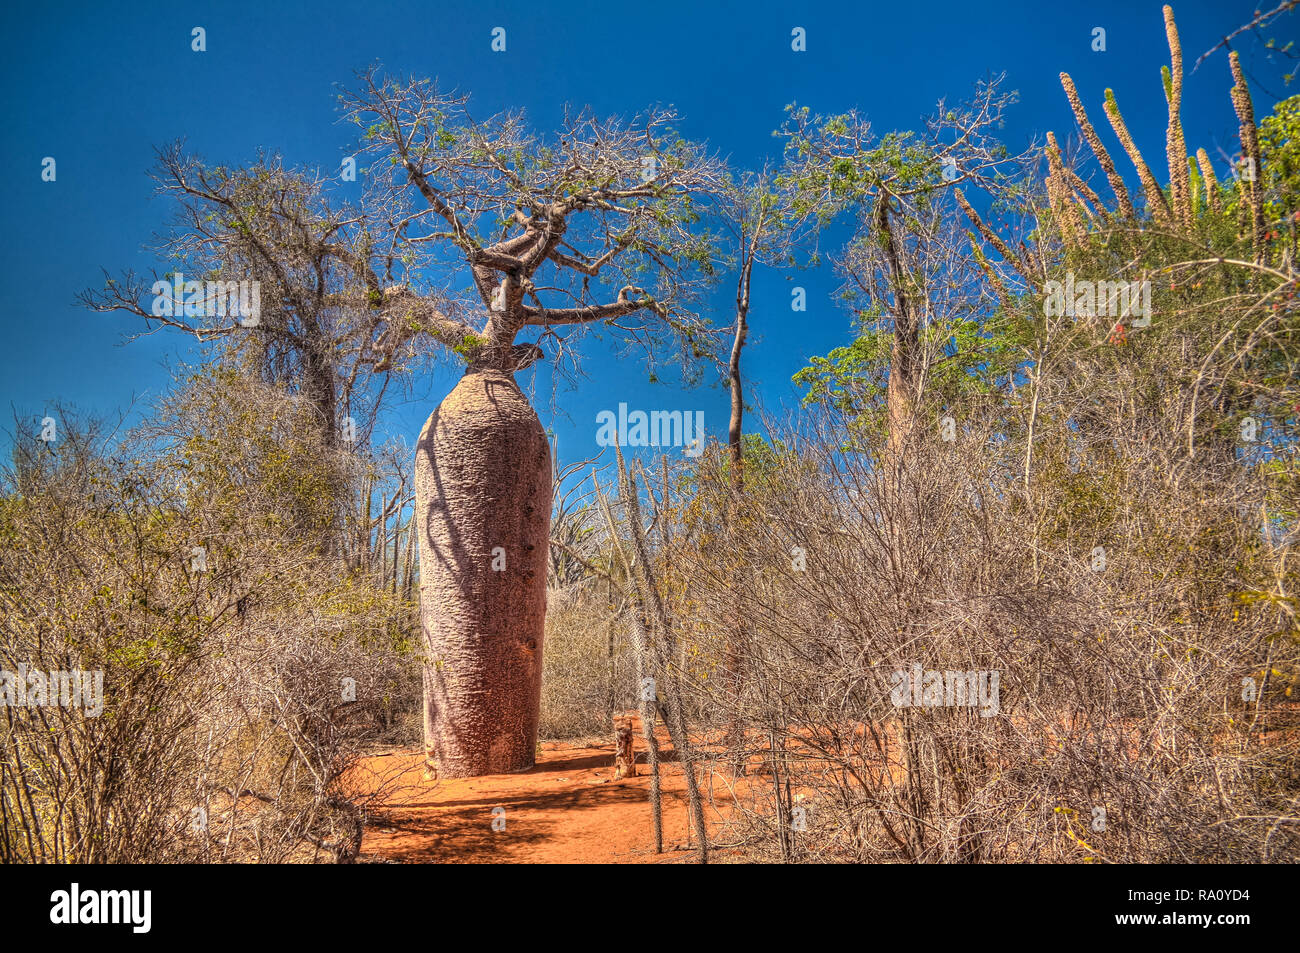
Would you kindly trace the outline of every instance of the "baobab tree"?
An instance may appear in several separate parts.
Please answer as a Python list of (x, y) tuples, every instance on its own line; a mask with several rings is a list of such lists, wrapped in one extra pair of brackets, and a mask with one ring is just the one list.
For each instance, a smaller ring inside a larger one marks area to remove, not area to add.
[[(267, 153), (242, 168), (208, 163), (175, 141), (160, 149), (153, 174), (160, 195), (171, 202), (176, 218), (154, 251), (174, 264), (176, 271), (146, 278), (130, 271), (78, 296), (82, 303), (96, 311), (122, 311), (141, 319), (144, 334), (166, 327), (222, 349), (228, 359), (259, 377), (297, 392), (313, 409), (325, 446), (360, 442), (341, 425), (353, 416), (356, 431), (369, 432), (380, 396), (399, 372), (410, 369), (420, 356), (421, 337), (431, 329), (390, 331), (388, 317), (398, 306), (380, 294), (401, 262), (379, 244), (366, 212), (340, 198), (341, 183), (313, 170), (289, 168), (279, 155)], [(257, 284), (258, 314), (252, 317), (232, 312), (220, 295), (210, 295), (213, 281)], [(152, 292), (159, 280), (168, 287), (177, 271), (183, 276), (182, 297), (162, 301)], [(442, 312), (454, 311), (454, 302), (443, 302)]]
[(652, 353), (672, 335), (690, 349), (713, 333), (689, 308), (711, 270), (711, 244), (698, 228), (698, 206), (723, 182), (720, 163), (675, 133), (671, 109), (654, 109), (630, 121), (566, 113), (557, 137), (530, 132), (522, 113), (504, 113), (479, 122), (469, 116), (464, 95), (444, 94), (429, 79), (393, 80), (370, 69), (342, 99), (347, 115), (365, 130), (361, 151), (370, 158), (370, 211), (387, 221), (391, 246), (413, 276), (428, 268), (461, 270), (470, 290), (460, 300), (473, 322), (445, 312), (445, 298), (429, 299), (405, 282), (383, 289), (395, 336), (425, 331), (464, 358), (464, 377), (429, 417), (416, 447), (416, 520), (420, 551), (421, 618), (425, 642), (425, 740), (428, 769), (442, 776), (470, 776), (527, 769), (534, 763), (539, 714), (552, 484), (550, 449), (539, 419), (513, 375), (546, 355), (568, 356), (572, 334), (594, 323), (620, 329)]
[[(191, 336), (226, 369), (273, 384), (298, 397), (320, 437), (331, 500), (329, 508), (305, 507), (312, 520), (325, 516), (333, 530), (317, 537), (323, 552), (333, 554), (350, 569), (369, 568), (373, 545), (381, 572), (386, 572), (387, 521), (409, 506), (405, 479), (379, 502), (379, 514), (372, 517), (376, 458), (364, 459), (383, 398), (408, 383), (430, 354), (429, 338), (446, 330), (441, 324), (412, 322), (407, 305), (382, 293), (405, 263), (393, 253), (390, 234), (353, 200), (361, 193), (342, 167), (333, 179), (314, 169), (291, 167), (276, 153), (263, 153), (245, 166), (208, 163), (176, 141), (160, 148), (153, 176), (175, 216), (153, 251), (172, 265), (168, 271), (145, 276), (128, 271), (78, 295), (91, 310), (126, 313), (136, 318), (135, 338), (162, 329)], [(447, 300), (437, 313), (454, 316), (457, 302)], [(403, 316), (398, 330), (391, 325), (394, 314)]]
[(1011, 199), (1010, 173), (1020, 164), (993, 135), (1014, 97), (1000, 91), (997, 80), (979, 83), (970, 102), (949, 106), (942, 102), (921, 136), (907, 131), (876, 137), (867, 121), (855, 113), (823, 119), (793, 106), (785, 130), (788, 173), (783, 181), (855, 215), (858, 229), (836, 265), (847, 280), (844, 297), (859, 305), (857, 341), (797, 374), (795, 380), (813, 385), (813, 394), (828, 395), (838, 381), (866, 391), (869, 414), (860, 419), (885, 436), (874, 459), (881, 501), (894, 514), (886, 529), (894, 593), (903, 605), (923, 575), (910, 534), (916, 522), (903, 517), (926, 508), (914, 482), (922, 447), (941, 435), (923, 423), (949, 390), (982, 386), (979, 377), (1003, 366), (991, 352), (1005, 340), (986, 341), (997, 307), (978, 293), (983, 271), (997, 288), (1005, 263), (995, 268), (974, 236), (964, 234), (957, 222), (962, 185), (978, 187), (999, 199)]
[(901, 465), (916, 425), (921, 400), (936, 361), (942, 358), (954, 328), (943, 326), (954, 318), (944, 301), (957, 300), (955, 278), (967, 270), (962, 262), (991, 268), (981, 249), (957, 247), (951, 229), (940, 239), (944, 217), (938, 207), (950, 198), (969, 209), (960, 187), (974, 185), (1000, 201), (1012, 197), (1009, 174), (1034, 152), (1032, 148), (1012, 158), (994, 135), (1015, 95), (1001, 91), (999, 77), (978, 83), (969, 101), (950, 105), (942, 102), (921, 133), (903, 132), (877, 137), (866, 119), (855, 112), (823, 119), (791, 104), (785, 128), (787, 169), (778, 184), (856, 215), (858, 230), (838, 265), (849, 280), (849, 297), (864, 296), (869, 306), (858, 312), (865, 330), (873, 328), (888, 340), (889, 354), (885, 401), (890, 466)]

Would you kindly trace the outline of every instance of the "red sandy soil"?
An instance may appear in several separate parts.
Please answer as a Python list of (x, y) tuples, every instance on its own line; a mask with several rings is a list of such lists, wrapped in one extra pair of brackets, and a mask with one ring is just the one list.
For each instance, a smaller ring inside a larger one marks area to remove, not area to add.
[[(688, 816), (684, 777), (666, 736), (660, 738), (664, 843), (664, 854), (655, 855), (649, 791), (650, 779), (640, 729), (636, 735), (639, 776), (614, 780), (614, 741), (543, 742), (536, 766), (525, 772), (460, 779), (423, 780), (423, 753), (401, 749), (365, 758), (353, 776), (359, 798), (365, 800), (368, 818), (359, 861), (364, 862), (438, 863), (689, 863), (697, 857), (688, 840)], [(730, 804), (729, 792), (715, 784), (714, 804)], [(504, 808), (505, 830), (493, 830), (495, 807)], [(716, 829), (722, 818), (708, 808), (710, 827)]]
[[(654, 853), (648, 770), (639, 724), (635, 733), (639, 775), (614, 781), (614, 739), (542, 743), (536, 767), (524, 772), (465, 779), (424, 780), (423, 752), (402, 749), (365, 757), (349, 778), (356, 799), (368, 813), (360, 862), (436, 863), (690, 863), (697, 857), (690, 845), (684, 778), (665, 732), (659, 732), (663, 797), (664, 854)], [(700, 771), (706, 814), (712, 845), (726, 841), (727, 814), (734, 800), (722, 772)], [(741, 860), (733, 851), (710, 849), (710, 860)], [(495, 807), (504, 808), (505, 829), (493, 830)], [(890, 757), (890, 776), (901, 777), (901, 765)], [(762, 777), (753, 771), (737, 783), (742, 787)], [(1134, 754), (1142, 748), (1140, 736), (1134, 736)], [(1291, 738), (1292, 727), (1278, 734)]]

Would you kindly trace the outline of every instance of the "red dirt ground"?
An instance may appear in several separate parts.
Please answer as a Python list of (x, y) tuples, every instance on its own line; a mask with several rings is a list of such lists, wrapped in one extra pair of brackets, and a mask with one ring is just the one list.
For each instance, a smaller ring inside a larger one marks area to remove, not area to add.
[[(401, 749), (365, 757), (349, 778), (355, 800), (366, 808), (368, 818), (359, 861), (373, 863), (680, 863), (696, 860), (690, 845), (684, 779), (665, 731), (658, 731), (663, 785), (664, 854), (654, 854), (648, 768), (638, 719), (635, 736), (639, 775), (614, 781), (614, 738), (542, 743), (536, 766), (525, 772), (464, 779), (424, 780), (423, 752)], [(722, 771), (701, 771), (700, 783), (705, 801), (711, 843), (710, 860), (742, 861), (737, 851), (716, 850), (717, 843), (727, 841), (727, 816), (734, 801)], [(493, 830), (494, 810), (504, 808), (504, 830)], [(739, 790), (758, 779), (752, 774), (737, 780)], [(1272, 733), (1277, 741), (1290, 737), (1293, 727)], [(1140, 754), (1141, 739), (1134, 737), (1134, 755)]]
[[(637, 734), (638, 776), (614, 781), (614, 746), (612, 737), (606, 742), (543, 742), (536, 766), (525, 772), (464, 779), (423, 780), (423, 756), (419, 751), (397, 750), (365, 758), (353, 778), (360, 798), (367, 800), (368, 820), (359, 861), (366, 862), (437, 863), (670, 863), (694, 861), (695, 853), (688, 845), (688, 819), (684, 778), (666, 736), (660, 738), (664, 840), (664, 854), (655, 855), (649, 794), (650, 778), (639, 728)], [(493, 830), (494, 808), (504, 808), (504, 830)], [(714, 803), (729, 804), (728, 792), (714, 787)], [(712, 829), (722, 818), (709, 817)]]

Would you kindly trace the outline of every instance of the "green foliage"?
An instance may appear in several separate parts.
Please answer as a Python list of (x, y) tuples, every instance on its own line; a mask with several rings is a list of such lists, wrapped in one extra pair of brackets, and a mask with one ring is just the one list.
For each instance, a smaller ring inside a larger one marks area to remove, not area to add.
[(1259, 127), (1259, 138), (1262, 167), (1262, 182), (1267, 200), (1267, 218), (1272, 223), (1300, 212), (1300, 94), (1279, 102), (1275, 107), (1272, 114), (1264, 118)]
[[(1018, 372), (1025, 359), (1025, 350), (1036, 334), (1033, 312), (1026, 309), (998, 308), (991, 313), (927, 326), (920, 335), (923, 348), (937, 356), (932, 365), (928, 393), (938, 406), (949, 407), (978, 396), (1002, 392)], [(850, 344), (834, 349), (824, 357), (813, 357), (809, 365), (796, 373), (791, 380), (805, 391), (802, 402), (806, 406), (824, 402), (871, 432), (883, 434), (886, 422), (885, 402), (894, 334), (887, 317), (877, 308), (859, 311), (859, 334)]]
[(460, 342), (452, 350), (469, 364), (475, 356), (487, 343), (486, 338), (472, 333), (463, 336)]

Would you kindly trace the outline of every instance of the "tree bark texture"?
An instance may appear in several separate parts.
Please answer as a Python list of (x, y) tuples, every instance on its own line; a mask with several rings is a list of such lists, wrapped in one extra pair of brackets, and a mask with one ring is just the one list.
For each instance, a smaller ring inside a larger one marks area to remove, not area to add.
[(417, 447), (415, 479), (420, 568), (420, 613), (427, 660), (424, 675), (424, 732), (427, 764), (439, 777), (466, 777), (523, 770), (534, 765), (539, 721), (548, 544), (552, 494), (550, 448), (539, 419), (509, 371), (472, 367), (426, 422)]

